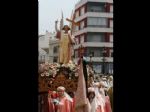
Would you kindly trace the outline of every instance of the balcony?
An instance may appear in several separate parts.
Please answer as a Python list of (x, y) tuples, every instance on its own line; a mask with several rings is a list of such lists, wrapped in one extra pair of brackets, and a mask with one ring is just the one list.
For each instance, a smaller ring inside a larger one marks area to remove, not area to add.
[[(92, 57), (92, 62), (103, 62), (103, 57)], [(113, 57), (105, 57), (105, 62), (113, 62)], [(90, 62), (90, 57), (85, 57), (87, 62)], [(80, 58), (77, 58), (73, 61), (77, 62), (79, 59)]]
[(75, 32), (74, 35), (75, 36), (85, 33), (90, 32), (104, 32), (113, 33), (113, 28), (106, 28), (92, 27), (88, 27), (86, 28), (85, 28), (81, 30)]
[(113, 0), (81, 0), (75, 5), (75, 9), (77, 9), (83, 5), (88, 2), (98, 2), (109, 3), (113, 3)]
[(110, 13), (100, 12), (88, 12), (83, 15), (75, 19), (76, 22), (80, 21), (85, 18), (90, 17), (100, 17), (113, 18), (113, 13), (108, 12)]
[[(92, 62), (103, 62), (103, 57), (92, 57)], [(113, 58), (111, 57), (105, 57), (105, 62), (113, 62)], [(86, 57), (87, 61), (89, 62), (90, 61), (90, 57)]]
[[(103, 46), (108, 47), (113, 47), (113, 43), (111, 42), (112, 43), (108, 42), (85, 42), (81, 44), (85, 47), (105, 47)], [(80, 45), (81, 47), (81, 45), (80, 43), (79, 45), (75, 45), (74, 48), (74, 49), (78, 49)]]

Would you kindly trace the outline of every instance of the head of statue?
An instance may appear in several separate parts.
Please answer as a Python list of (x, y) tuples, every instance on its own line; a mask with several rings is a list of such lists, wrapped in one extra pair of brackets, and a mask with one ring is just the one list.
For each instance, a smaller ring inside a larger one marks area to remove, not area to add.
[(63, 25), (65, 26), (61, 29), (64, 30), (66, 32), (68, 32), (70, 29), (71, 28), (67, 25)]

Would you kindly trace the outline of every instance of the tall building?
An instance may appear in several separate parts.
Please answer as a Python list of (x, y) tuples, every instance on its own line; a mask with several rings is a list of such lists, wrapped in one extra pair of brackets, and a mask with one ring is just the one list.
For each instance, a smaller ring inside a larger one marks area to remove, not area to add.
[(73, 26), (73, 33), (75, 37), (77, 43), (74, 48), (75, 60), (77, 61), (81, 55), (82, 54), (86, 57), (88, 64), (91, 64), (96, 73), (106, 73), (104, 74), (111, 73), (112, 75), (113, 71), (113, 0), (81, 0), (75, 5), (74, 16), (74, 21), (80, 23), (80, 26)]

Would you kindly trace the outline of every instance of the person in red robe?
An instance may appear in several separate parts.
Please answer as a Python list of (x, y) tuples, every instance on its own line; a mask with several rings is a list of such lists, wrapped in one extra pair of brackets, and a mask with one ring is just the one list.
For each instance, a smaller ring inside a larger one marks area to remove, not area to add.
[(103, 81), (99, 83), (99, 88), (100, 86), (99, 92), (100, 90), (100, 95), (102, 96), (102, 100), (103, 98), (105, 102), (104, 110), (106, 110), (103, 112), (112, 112), (110, 100), (108, 95), (104, 94), (107, 93), (107, 89), (105, 83)]
[(56, 110), (54, 100), (57, 96), (56, 97), (56, 92), (54, 91), (49, 91), (48, 94), (48, 100), (49, 108), (49, 112), (56, 112)]
[(57, 112), (73, 112), (73, 101), (71, 97), (65, 92), (65, 88), (61, 86), (57, 88), (57, 90), (58, 96), (56, 106), (57, 104)]

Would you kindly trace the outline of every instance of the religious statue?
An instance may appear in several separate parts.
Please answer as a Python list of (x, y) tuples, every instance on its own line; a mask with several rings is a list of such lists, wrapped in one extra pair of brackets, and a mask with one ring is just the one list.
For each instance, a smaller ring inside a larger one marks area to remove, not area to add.
[[(63, 25), (63, 16), (62, 14), (62, 18), (60, 22), (60, 29), (57, 28), (57, 25), (58, 21), (55, 21), (55, 29), (57, 32), (57, 33), (56, 37), (60, 40), (59, 49), (59, 63), (64, 64), (65, 64), (69, 63), (70, 59), (72, 62), (71, 56), (72, 58), (72, 48), (73, 50), (72, 46), (76, 43), (75, 42), (73, 35), (72, 36), (70, 32), (69, 34), (69, 30), (71, 30), (71, 28), (67, 25)], [(72, 25), (79, 25), (79, 23), (77, 23), (70, 19), (66, 18), (66, 20), (72, 23)]]
[(65, 64), (69, 63), (69, 61), (73, 59), (71, 59), (71, 53), (72, 55), (71, 51), (72, 45), (75, 43), (74, 38), (70, 33), (67, 32), (70, 30), (70, 29), (68, 25), (63, 25), (65, 26), (61, 29), (64, 31), (62, 35), (60, 36), (62, 36), (60, 40), (60, 44), (59, 47), (60, 49), (59, 54), (60, 52), (59, 57), (59, 62)]

